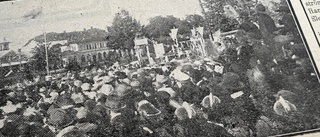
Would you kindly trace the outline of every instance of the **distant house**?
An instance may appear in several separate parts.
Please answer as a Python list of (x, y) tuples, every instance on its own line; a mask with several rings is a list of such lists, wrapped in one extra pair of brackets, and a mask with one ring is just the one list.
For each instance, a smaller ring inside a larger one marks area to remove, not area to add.
[(83, 42), (73, 43), (71, 43), (66, 46), (61, 46), (60, 48), (62, 52), (63, 64), (65, 65), (69, 63), (70, 62), (74, 62), (74, 61), (78, 62), (81, 66), (84, 66), (95, 63), (99, 63), (104, 62), (109, 60), (109, 53), (115, 51), (109, 47), (108, 46), (108, 41), (104, 40), (96, 40), (95, 38), (95, 40)]
[[(68, 32), (58, 33), (51, 32), (46, 34), (46, 40), (49, 48), (57, 44), (61, 51), (61, 63), (65, 66), (70, 62), (76, 62), (82, 66), (85, 66), (89, 64), (97, 63), (101, 63), (109, 60), (109, 56), (110, 52), (115, 51), (108, 46), (107, 33), (103, 30), (93, 28), (89, 29), (85, 29), (81, 31)], [(44, 35), (39, 35), (32, 39), (26, 44), (21, 48), (22, 53), (29, 56), (27, 57), (32, 57), (32, 50), (40, 44), (44, 42)], [(116, 52), (120, 52), (116, 50)]]

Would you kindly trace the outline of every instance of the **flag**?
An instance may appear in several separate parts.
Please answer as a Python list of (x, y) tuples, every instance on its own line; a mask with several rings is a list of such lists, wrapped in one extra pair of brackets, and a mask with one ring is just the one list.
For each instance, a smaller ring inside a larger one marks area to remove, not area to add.
[(177, 35), (178, 29), (174, 28), (175, 29), (171, 29), (171, 31), (170, 35), (173, 40), (176, 40), (177, 39)]
[(196, 37), (196, 29), (194, 27), (191, 31), (193, 37)]
[(163, 55), (165, 52), (163, 44), (162, 43), (160, 44), (156, 44), (154, 45), (155, 53), (157, 58), (163, 57)]
[(198, 34), (200, 34), (200, 36), (203, 36), (203, 32), (204, 28), (202, 27), (198, 27), (197, 30)]

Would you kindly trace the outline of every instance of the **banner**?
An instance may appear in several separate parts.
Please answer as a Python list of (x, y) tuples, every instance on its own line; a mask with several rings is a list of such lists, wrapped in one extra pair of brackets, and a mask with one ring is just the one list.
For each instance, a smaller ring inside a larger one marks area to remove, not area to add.
[(177, 35), (178, 29), (174, 28), (175, 29), (171, 29), (171, 31), (170, 35), (173, 40), (176, 40), (177, 39)]
[(155, 44), (154, 46), (156, 57), (157, 58), (163, 57), (163, 56), (165, 52), (163, 44), (162, 43), (160, 44)]
[(200, 35), (201, 36), (203, 36), (203, 32), (204, 28), (203, 27), (199, 27), (198, 26), (197, 31)]
[(144, 39), (135, 39), (134, 43), (135, 43), (136, 46), (143, 45), (147, 45), (148, 43), (148, 39), (146, 38), (142, 38)]

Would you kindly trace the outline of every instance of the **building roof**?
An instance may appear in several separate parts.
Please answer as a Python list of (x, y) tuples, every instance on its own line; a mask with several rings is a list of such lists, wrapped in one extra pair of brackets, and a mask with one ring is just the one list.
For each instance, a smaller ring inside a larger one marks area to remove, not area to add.
[(0, 51), (0, 58), (6, 55), (11, 52), (14, 52), (11, 50), (2, 50), (4, 51)]

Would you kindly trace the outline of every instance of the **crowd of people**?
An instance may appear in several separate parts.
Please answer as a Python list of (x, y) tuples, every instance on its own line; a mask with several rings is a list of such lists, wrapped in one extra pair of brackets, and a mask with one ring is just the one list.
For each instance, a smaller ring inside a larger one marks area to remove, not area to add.
[[(218, 57), (198, 58), (192, 59), (188, 58), (176, 60), (151, 66), (128, 65), (120, 65), (116, 63), (111, 66), (105, 67), (97, 66), (76, 71), (47, 76), (42, 80), (38, 77), (31, 81), (23, 81), (0, 90), (0, 136), (41, 137), (45, 136), (70, 137), (102, 136), (129, 137), (149, 136), (162, 137), (202, 137), (217, 136), (226, 137), (230, 136), (240, 137), (257, 136), (261, 137), (278, 134), (315, 128), (320, 126), (319, 110), (316, 106), (319, 93), (318, 81), (303, 45), (296, 36), (297, 32), (290, 22), (290, 13), (286, 7), (279, 8), (279, 12), (283, 12), (285, 16), (280, 22), (284, 24), (283, 28), (277, 28), (273, 20), (265, 11), (265, 7), (260, 4), (256, 6), (256, 14), (241, 13), (238, 19), (240, 23), (239, 30), (236, 36), (237, 42), (229, 44)], [(287, 39), (288, 34), (295, 39)], [(257, 22), (258, 27), (252, 22)]]

